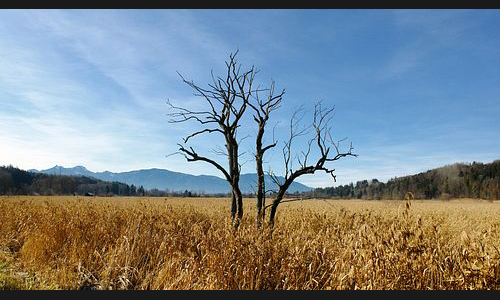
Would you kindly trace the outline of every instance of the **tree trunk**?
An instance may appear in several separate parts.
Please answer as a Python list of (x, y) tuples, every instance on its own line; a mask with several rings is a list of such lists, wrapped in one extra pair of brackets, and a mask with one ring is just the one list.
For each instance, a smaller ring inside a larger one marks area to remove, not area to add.
[(262, 141), (264, 135), (265, 127), (265, 121), (261, 120), (259, 123), (259, 128), (258, 133), (256, 139), (256, 167), (258, 180), (257, 191), (257, 212), (256, 219), (257, 227), (261, 228), (264, 218), (265, 196), (265, 180), (263, 168), (263, 159), (264, 153)]
[(235, 227), (239, 227), (239, 222), (243, 215), (243, 207), (242, 196), (241, 191), (239, 187), (239, 178), (240, 174), (238, 160), (238, 145), (236, 140), (231, 136), (226, 136), (226, 147), (228, 152), (229, 168), (229, 174), (231, 178), (232, 197), (231, 216), (234, 222)]
[(233, 189), (232, 190), (232, 194), (231, 211), (231, 219), (234, 220), (236, 215), (237, 208), (236, 201), (236, 196)]
[(263, 208), (265, 205), (265, 180), (262, 163), (262, 156), (260, 153), (256, 155), (257, 174), (258, 178), (257, 195), (257, 214), (256, 219), (258, 228), (261, 228), (264, 217), (264, 212)]
[(293, 181), (293, 179), (289, 179), (285, 181), (285, 182), (281, 187), (280, 185), (280, 189), (276, 197), (273, 201), (271, 207), (271, 211), (270, 211), (268, 224), (270, 228), (274, 227), (275, 213), (276, 215), (277, 208), (281, 201), (282, 201), (286, 191)]

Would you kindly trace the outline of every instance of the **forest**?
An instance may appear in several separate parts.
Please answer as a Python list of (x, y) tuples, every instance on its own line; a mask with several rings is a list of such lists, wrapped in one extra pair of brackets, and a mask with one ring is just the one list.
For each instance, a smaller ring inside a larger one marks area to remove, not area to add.
[(499, 186), (500, 188), (500, 160), (496, 160), (490, 163), (482, 163), (478, 162), (468, 163), (457, 163), (434, 169), (414, 175), (390, 179), (387, 183), (381, 182), (377, 179), (357, 181), (356, 184), (352, 183), (335, 187), (318, 188), (308, 194), (315, 197), (325, 197), (350, 198), (376, 200), (387, 199), (403, 199), (407, 192), (412, 192), (416, 199), (440, 199), (445, 200), (453, 198), (472, 198), (494, 200), (500, 199)]
[(12, 166), (0, 166), (0, 195), (92, 195), (107, 196), (111, 195), (130, 196), (150, 196), (155, 191), (147, 191), (142, 187), (137, 187), (133, 185), (129, 185), (119, 182), (109, 182), (83, 176), (50, 175), (26, 171)]

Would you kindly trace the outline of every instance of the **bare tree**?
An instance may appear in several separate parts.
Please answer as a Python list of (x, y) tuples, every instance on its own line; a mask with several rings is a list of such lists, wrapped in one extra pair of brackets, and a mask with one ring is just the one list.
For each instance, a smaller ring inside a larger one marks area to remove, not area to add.
[[(197, 111), (173, 105), (170, 101), (166, 101), (172, 112), (168, 114), (171, 118), (169, 122), (174, 123), (193, 121), (201, 125), (202, 129), (194, 132), (184, 138), (184, 144), (179, 144), (178, 153), (182, 154), (188, 162), (203, 161), (210, 164), (219, 170), (230, 184), (232, 193), (231, 210), (231, 216), (237, 228), (243, 215), (243, 206), (242, 195), (239, 185), (241, 166), (239, 162), (239, 142), (237, 138), (237, 130), (248, 106), (253, 110), (253, 117), (258, 126), (256, 141), (255, 155), (257, 174), (257, 224), (260, 228), (266, 215), (264, 210), (270, 206), (269, 225), (273, 225), (278, 205), (283, 202), (283, 198), (293, 181), (304, 174), (312, 174), (318, 171), (324, 171), (331, 174), (335, 181), (334, 169), (329, 169), (326, 164), (347, 156), (356, 156), (352, 151), (352, 144), (347, 152), (341, 153), (339, 149), (340, 142), (334, 142), (330, 134), (333, 108), (329, 109), (323, 109), (320, 102), (315, 105), (312, 125), (298, 129), (302, 117), (297, 109), (290, 122), (290, 135), (282, 150), (285, 166), (285, 175), (283, 183), (271, 172), (271, 179), (280, 187), (271, 205), (265, 206), (266, 194), (263, 162), (265, 152), (277, 145), (273, 135), (273, 141), (267, 145), (263, 145), (265, 130), (272, 112), (280, 107), (285, 91), (275, 94), (275, 85), (273, 81), (269, 89), (253, 88), (255, 75), (258, 71), (253, 66), (247, 71), (241, 73), (241, 67), (236, 60), (237, 52), (230, 55), (226, 63), (227, 71), (225, 78), (217, 77), (212, 73), (212, 83), (208, 84), (208, 88), (203, 88), (179, 74), (183, 81), (196, 91), (195, 95), (201, 97), (206, 102), (206, 110)], [(218, 148), (214, 153), (225, 155), (228, 160), (228, 167), (226, 168), (211, 158), (198, 154), (193, 147), (185, 145), (193, 138), (201, 134), (222, 134), (225, 140), (225, 150)], [(312, 130), (314, 134), (307, 144), (307, 149), (296, 156), (292, 156), (292, 144), (297, 137), (310, 133)], [(320, 157), (312, 164), (308, 164), (309, 156), (313, 147), (320, 153)], [(293, 170), (293, 164), (295, 160), (299, 163), (300, 169)]]
[(256, 193), (257, 197), (257, 214), (256, 219), (257, 225), (260, 229), (265, 216), (264, 212), (266, 192), (265, 187), (265, 178), (263, 166), (263, 159), (266, 151), (276, 146), (277, 143), (274, 139), (274, 134), (273, 137), (273, 141), (270, 145), (263, 146), (263, 140), (266, 126), (270, 116), (271, 112), (279, 108), (285, 92), (283, 89), (280, 93), (275, 95), (275, 84), (273, 80), (270, 88), (266, 90), (268, 93), (265, 99), (260, 99), (257, 91), (253, 100), (247, 104), (253, 109), (254, 113), (253, 118), (258, 125), (258, 129), (256, 137), (256, 150), (255, 155), (257, 175), (257, 189)]
[[(269, 216), (269, 226), (273, 226), (277, 209), (280, 203), (293, 200), (283, 200), (287, 190), (294, 180), (303, 175), (308, 174), (312, 174), (318, 171), (323, 171), (331, 175), (336, 182), (335, 169), (328, 168), (326, 164), (336, 161), (347, 156), (358, 156), (352, 153), (353, 148), (351, 144), (346, 152), (340, 152), (340, 144), (343, 140), (335, 142), (331, 135), (331, 122), (333, 115), (334, 108), (323, 108), (320, 102), (315, 104), (312, 125), (300, 128), (299, 125), (302, 118), (302, 108), (295, 111), (290, 121), (289, 132), (289, 138), (284, 144), (282, 151), (284, 161), (285, 173), (283, 182), (271, 171), (270, 176), (279, 188), (276, 197), (270, 205), (266, 206), (271, 208)], [(292, 146), (295, 139), (309, 133), (312, 131), (314, 136), (307, 142), (307, 148), (294, 156), (293, 156)], [(319, 152), (319, 157), (311, 163), (309, 162), (312, 146)], [(294, 160), (298, 163), (299, 168), (294, 170), (293, 165)]]
[(227, 169), (214, 160), (199, 154), (192, 148), (179, 144), (179, 153), (183, 154), (188, 162), (203, 161), (212, 165), (220, 171), (229, 183), (232, 191), (231, 216), (237, 227), (243, 215), (243, 208), (242, 195), (239, 185), (241, 166), (239, 162), (239, 142), (237, 138), (237, 132), (251, 96), (258, 91), (253, 89), (254, 76), (257, 72), (253, 66), (248, 71), (242, 72), (241, 67), (235, 58), (238, 52), (230, 55), (226, 63), (227, 71), (225, 78), (217, 77), (212, 73), (212, 83), (208, 84), (208, 88), (203, 88), (179, 75), (185, 83), (195, 90), (195, 96), (201, 97), (206, 102), (207, 110), (197, 111), (176, 106), (169, 101), (167, 103), (172, 112), (168, 114), (171, 118), (169, 122), (174, 123), (194, 121), (202, 125), (203, 129), (195, 132), (184, 138), (185, 145), (190, 139), (202, 134), (222, 134), (225, 140), (225, 151), (218, 150), (217, 153), (227, 155), (228, 163)]

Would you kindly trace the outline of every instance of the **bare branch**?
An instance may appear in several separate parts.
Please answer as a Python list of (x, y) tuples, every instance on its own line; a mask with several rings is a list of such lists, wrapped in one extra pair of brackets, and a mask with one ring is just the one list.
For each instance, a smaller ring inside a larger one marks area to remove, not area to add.
[(264, 152), (276, 146), (277, 144), (277, 142), (273, 142), (275, 143), (269, 145), (262, 148), (262, 152)]
[[(336, 181), (335, 169), (328, 168), (325, 164), (328, 162), (332, 162), (348, 156), (358, 156), (352, 153), (352, 143), (347, 152), (341, 152), (339, 148), (339, 142), (335, 143), (331, 135), (331, 122), (333, 115), (334, 108), (323, 108), (320, 102), (315, 104), (313, 115), (312, 127), (314, 136), (308, 142), (307, 150), (295, 155), (292, 160), (292, 144), (297, 136), (308, 133), (305, 129), (299, 130), (297, 124), (303, 117), (297, 117), (297, 109), (294, 113), (290, 122), (289, 137), (285, 142), (282, 151), (285, 168), (285, 182), (279, 185), (280, 189), (276, 197), (271, 205), (268, 205), (272, 208), (269, 218), (269, 222), (271, 226), (274, 222), (274, 218), (278, 205), (283, 202), (290, 202), (294, 200), (283, 200), (285, 193), (294, 180), (303, 175), (308, 174), (313, 174), (319, 170), (331, 175), (334, 181)], [(316, 146), (320, 154), (313, 164), (308, 163), (313, 143)], [(292, 164), (295, 159), (301, 168), (294, 170)], [(335, 149), (333, 154), (332, 148)]]
[(231, 177), (229, 174), (221, 165), (214, 161), (208, 158), (198, 155), (192, 147), (191, 146), (189, 150), (185, 148), (180, 144), (177, 145), (181, 148), (179, 148), (179, 151), (183, 153), (188, 161), (190, 162), (195, 161), (204, 161), (211, 164), (221, 171), (228, 181), (231, 181)]
[(268, 175), (275, 184), (279, 187), (281, 187), (284, 183), (279, 180), (278, 176), (274, 174), (275, 173), (271, 171), (267, 171)]
[(211, 149), (211, 150), (214, 154), (228, 157), (228, 155), (227, 151), (222, 149), (219, 145), (216, 145), (216, 148)]
[(165, 158), (167, 158), (174, 155), (179, 154), (183, 154), (181, 152), (178, 151), (165, 155)]
[(223, 134), (225, 133), (222, 130), (218, 129), (205, 129), (194, 133), (190, 135), (185, 138), (183, 138), (184, 142), (187, 143), (189, 139), (195, 136), (206, 132), (209, 133), (215, 132), (219, 132)]

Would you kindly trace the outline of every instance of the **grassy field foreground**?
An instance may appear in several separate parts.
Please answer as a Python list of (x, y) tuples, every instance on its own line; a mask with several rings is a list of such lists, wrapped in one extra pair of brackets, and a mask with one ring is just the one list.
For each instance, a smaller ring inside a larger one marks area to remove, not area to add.
[(500, 285), (500, 203), (474, 200), (434, 201), (412, 201), (409, 207), (405, 201), (371, 201), (349, 200), (292, 202), (280, 206), (274, 231), (258, 232), (254, 226), (255, 200), (245, 199), (245, 216), (239, 229), (233, 230), (229, 217), (229, 200), (200, 198), (108, 198), (0, 196), (0, 289), (498, 289)]

